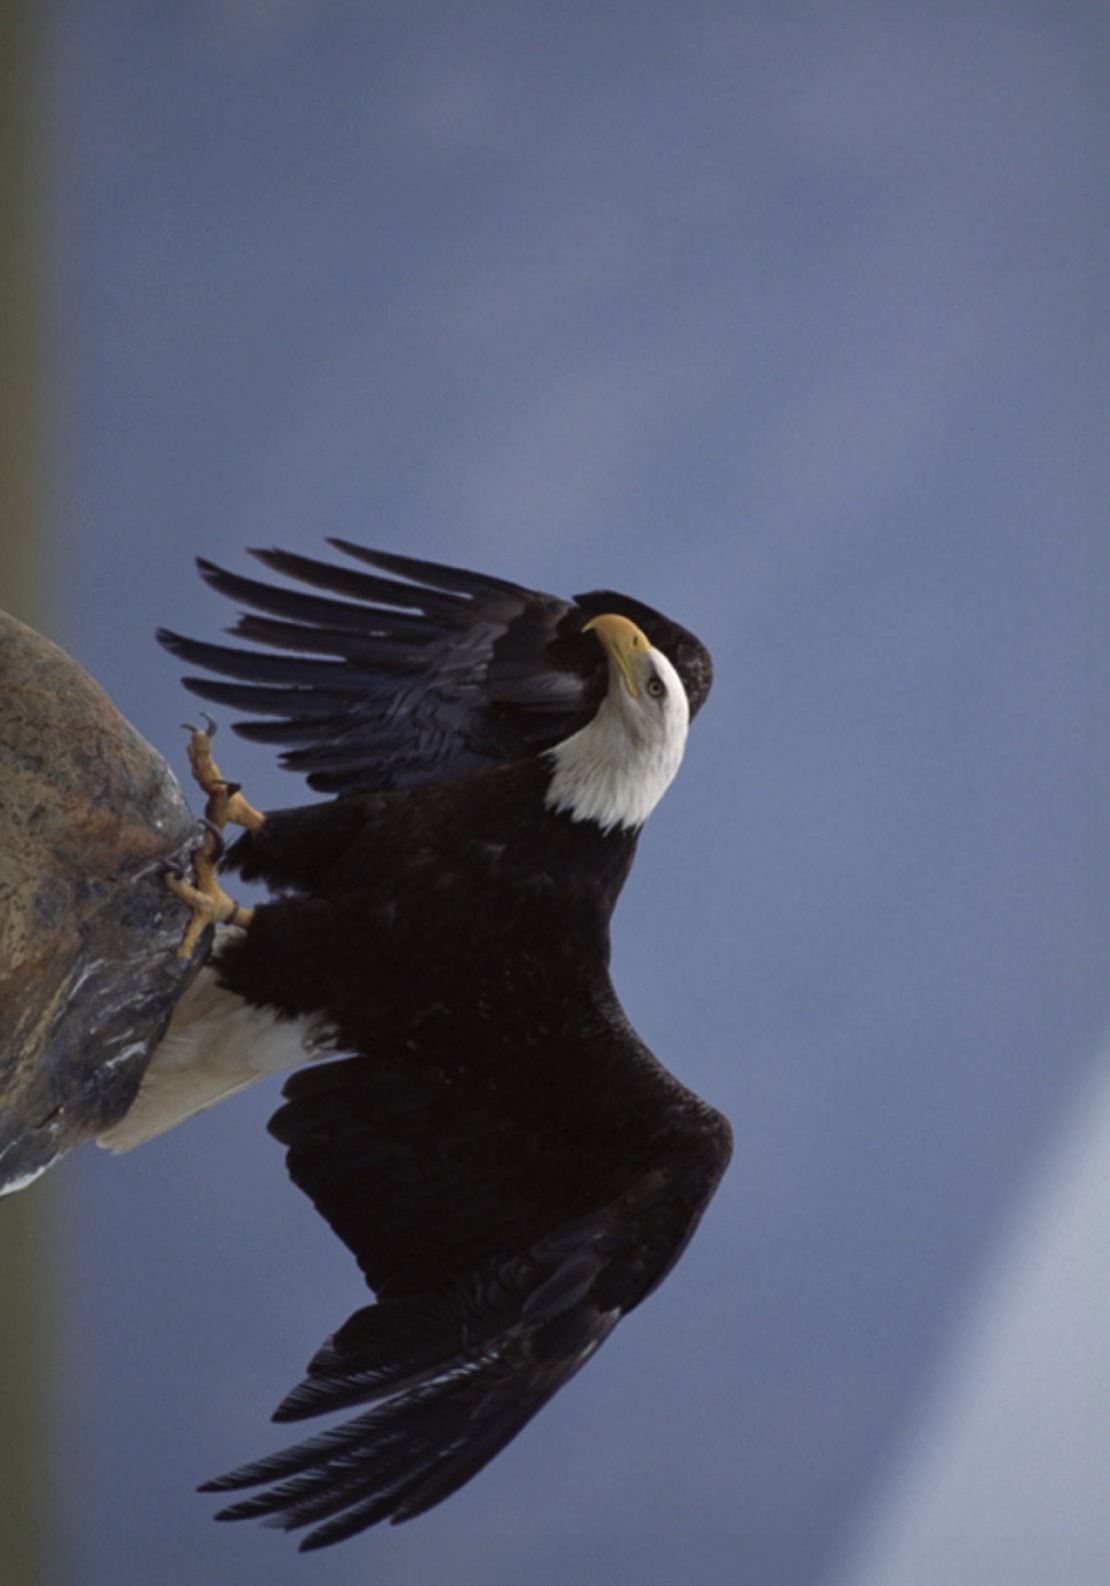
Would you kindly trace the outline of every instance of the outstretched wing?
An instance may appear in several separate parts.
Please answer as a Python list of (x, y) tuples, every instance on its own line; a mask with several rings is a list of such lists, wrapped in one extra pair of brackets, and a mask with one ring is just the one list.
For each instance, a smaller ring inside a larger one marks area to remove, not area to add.
[(726, 1120), (676, 1082), (641, 1044), (614, 1003), (573, 1050), (550, 1050), (541, 1085), (504, 1083), (480, 1086), (462, 1070), (353, 1058), (297, 1072), (270, 1127), (288, 1147), (289, 1173), (356, 1255), (378, 1302), (356, 1313), (311, 1361), (306, 1379), (281, 1404), (274, 1418), (285, 1422), (353, 1406), (375, 1406), (345, 1424), (210, 1483), (205, 1490), (226, 1491), (273, 1484), (223, 1511), (221, 1518), (265, 1517), (288, 1530), (314, 1525), (302, 1548), (327, 1546), (380, 1521), (411, 1519), (449, 1496), (492, 1458), (593, 1354), (623, 1315), (650, 1292), (681, 1254), (727, 1163), (731, 1140)]
[(228, 680), (186, 676), (186, 686), (209, 701), (272, 719), (235, 724), (244, 737), (283, 746), (283, 765), (306, 774), (312, 787), (338, 794), (407, 787), (534, 754), (560, 741), (591, 718), (606, 683), (605, 657), (581, 630), (588, 617), (612, 609), (630, 617), (676, 663), (695, 711), (707, 694), (712, 674), (708, 654), (692, 634), (639, 602), (602, 590), (570, 602), (491, 577), (332, 540), (331, 545), (376, 570), (372, 573), (277, 550), (252, 552), (266, 567), (307, 588), (288, 588), (232, 574), (204, 560), (197, 564), (210, 586), (249, 609), (230, 632), (262, 650), (207, 643), (159, 629), (158, 640), (178, 658)]

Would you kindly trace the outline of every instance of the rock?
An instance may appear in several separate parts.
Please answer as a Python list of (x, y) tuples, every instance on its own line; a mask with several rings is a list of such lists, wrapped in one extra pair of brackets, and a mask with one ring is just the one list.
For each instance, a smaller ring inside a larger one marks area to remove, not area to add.
[(205, 931), (189, 961), (175, 957), (190, 912), (162, 883), (167, 865), (186, 866), (200, 832), (179, 785), (164, 761), (121, 715), (98, 685), (59, 647), (0, 611), (0, 1194), (28, 1183), (61, 1155), (121, 1119), (134, 1098), (147, 1063), (176, 1003), (206, 957), (212, 933)]

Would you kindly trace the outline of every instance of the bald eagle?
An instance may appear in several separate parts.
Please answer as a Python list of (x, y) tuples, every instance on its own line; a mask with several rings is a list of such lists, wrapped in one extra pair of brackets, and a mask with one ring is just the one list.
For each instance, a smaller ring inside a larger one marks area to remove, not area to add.
[[(384, 1520), (408, 1520), (450, 1496), (499, 1452), (664, 1277), (685, 1248), (729, 1160), (728, 1122), (663, 1069), (631, 1027), (609, 979), (609, 922), (645, 821), (679, 767), (688, 725), (710, 689), (710, 657), (692, 634), (644, 605), (607, 591), (561, 600), (499, 579), (332, 541), (361, 567), (270, 551), (253, 554), (298, 587), (281, 587), (199, 563), (208, 584), (246, 609), (232, 633), (257, 648), (208, 644), (163, 631), (158, 638), (179, 659), (212, 675), (183, 680), (207, 701), (262, 718), (235, 726), (242, 736), (281, 746), (284, 762), (332, 799), (261, 815), (240, 799), (230, 815), (247, 829), (223, 855), (223, 868), (265, 883), (273, 896), (252, 910), (222, 907), (210, 962), (180, 1005), (134, 1109), (111, 1144), (127, 1146), (269, 1068), (299, 1063), (269, 1129), (286, 1148), (288, 1172), (355, 1256), (373, 1296), (320, 1349), (273, 1417), (281, 1423), (352, 1408), (356, 1418), (205, 1485), (213, 1492), (261, 1489), (223, 1509), (219, 1518), (263, 1517), (287, 1529), (311, 1527), (301, 1547), (324, 1547)], [(207, 787), (230, 791), (211, 765)]]

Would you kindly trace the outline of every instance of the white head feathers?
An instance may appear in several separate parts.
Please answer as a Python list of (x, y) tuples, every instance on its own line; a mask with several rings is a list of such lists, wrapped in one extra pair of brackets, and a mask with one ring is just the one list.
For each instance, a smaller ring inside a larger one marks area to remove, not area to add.
[(614, 828), (635, 829), (643, 824), (675, 776), (683, 756), (689, 720), (689, 704), (683, 683), (668, 657), (652, 647), (643, 632), (623, 616), (597, 616), (587, 627), (595, 631), (609, 656), (609, 689), (593, 721), (550, 752), (555, 767), (546, 799), (547, 808), (569, 815), (573, 821), (595, 821), (606, 833)]

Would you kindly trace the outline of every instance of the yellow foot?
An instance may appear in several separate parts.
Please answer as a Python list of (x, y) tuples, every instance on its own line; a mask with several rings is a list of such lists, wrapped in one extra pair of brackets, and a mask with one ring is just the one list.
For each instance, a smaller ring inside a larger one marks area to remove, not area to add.
[(211, 745), (216, 729), (212, 718), (207, 718), (207, 729), (192, 728), (188, 751), (189, 760), (195, 781), (208, 798), (205, 815), (221, 832), (228, 821), (252, 831), (259, 829), (264, 823), (264, 816), (244, 798), (237, 784), (226, 781), (221, 775), (212, 755)]
[(208, 729), (192, 728), (188, 752), (194, 779), (207, 796), (205, 815), (207, 829), (203, 844), (193, 855), (195, 885), (172, 873), (166, 874), (165, 881), (170, 891), (192, 908), (193, 913), (177, 951), (177, 957), (189, 958), (201, 933), (209, 923), (249, 924), (254, 910), (238, 905), (220, 886), (217, 873), (217, 862), (223, 846), (221, 833), (230, 821), (254, 832), (264, 824), (264, 816), (243, 797), (237, 785), (222, 778), (212, 756), (211, 743), (216, 724), (208, 718)]
[(202, 849), (194, 857), (194, 868), (197, 874), (197, 886), (170, 872), (164, 878), (165, 884), (172, 893), (192, 908), (193, 912), (182, 939), (176, 951), (176, 956), (183, 958), (191, 957), (197, 941), (208, 923), (226, 923), (246, 927), (254, 914), (252, 909), (239, 905), (219, 886), (211, 859), (207, 859)]

